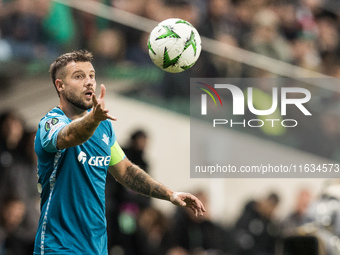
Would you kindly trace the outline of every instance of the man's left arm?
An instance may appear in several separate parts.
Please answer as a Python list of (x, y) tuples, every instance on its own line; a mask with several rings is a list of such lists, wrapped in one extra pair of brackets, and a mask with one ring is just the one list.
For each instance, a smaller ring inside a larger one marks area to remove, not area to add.
[(115, 178), (119, 182), (123, 185), (143, 195), (165, 200), (172, 202), (174, 205), (191, 208), (196, 215), (203, 215), (205, 209), (201, 201), (193, 195), (189, 193), (177, 192), (173, 191), (154, 179), (139, 167), (137, 165), (133, 164), (126, 158), (125, 158), (114, 165), (109, 167), (109, 171)]

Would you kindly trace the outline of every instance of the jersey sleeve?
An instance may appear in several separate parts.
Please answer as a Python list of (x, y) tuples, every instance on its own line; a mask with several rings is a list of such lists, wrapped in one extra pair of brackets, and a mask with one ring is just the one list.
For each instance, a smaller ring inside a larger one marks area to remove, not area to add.
[(117, 141), (115, 141), (113, 145), (111, 147), (111, 159), (109, 165), (111, 166), (116, 164), (122, 160), (126, 157), (125, 154), (119, 145)]
[(59, 151), (57, 148), (57, 140), (58, 134), (62, 128), (66, 126), (67, 125), (69, 121), (68, 120), (65, 116), (54, 116), (52, 117), (47, 117), (43, 119), (40, 123), (40, 139), (42, 147), (42, 148), (48, 152), (53, 153)]

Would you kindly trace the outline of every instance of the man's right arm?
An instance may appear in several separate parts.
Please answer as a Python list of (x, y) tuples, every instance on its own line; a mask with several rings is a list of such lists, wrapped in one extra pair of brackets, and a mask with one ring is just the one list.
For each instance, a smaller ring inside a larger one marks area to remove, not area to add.
[(101, 85), (101, 92), (97, 102), (95, 94), (92, 98), (93, 102), (93, 106), (92, 110), (82, 117), (73, 121), (61, 129), (58, 134), (57, 139), (57, 149), (61, 150), (64, 149), (82, 144), (90, 138), (93, 134), (98, 126), (99, 126), (100, 122), (107, 119), (116, 120), (116, 118), (108, 114), (108, 110), (105, 108), (104, 97), (106, 90), (104, 85)]
[(57, 141), (57, 148), (60, 150), (79, 145), (83, 143), (89, 139), (93, 134), (100, 123), (100, 121), (95, 120), (91, 111), (81, 118), (73, 121), (60, 130), (58, 134)]

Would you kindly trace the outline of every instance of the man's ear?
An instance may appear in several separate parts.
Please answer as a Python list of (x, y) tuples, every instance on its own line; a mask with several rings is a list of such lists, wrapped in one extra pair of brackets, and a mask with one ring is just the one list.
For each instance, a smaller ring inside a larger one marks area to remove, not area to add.
[(60, 93), (64, 90), (65, 86), (62, 80), (60, 79), (56, 79), (55, 81), (55, 85), (58, 92), (59, 93)]

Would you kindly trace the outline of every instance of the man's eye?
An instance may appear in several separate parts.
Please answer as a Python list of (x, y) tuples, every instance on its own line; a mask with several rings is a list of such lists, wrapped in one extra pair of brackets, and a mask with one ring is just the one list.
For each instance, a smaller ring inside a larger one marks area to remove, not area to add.
[(81, 79), (81, 76), (80, 75), (76, 75), (75, 78), (77, 79)]

